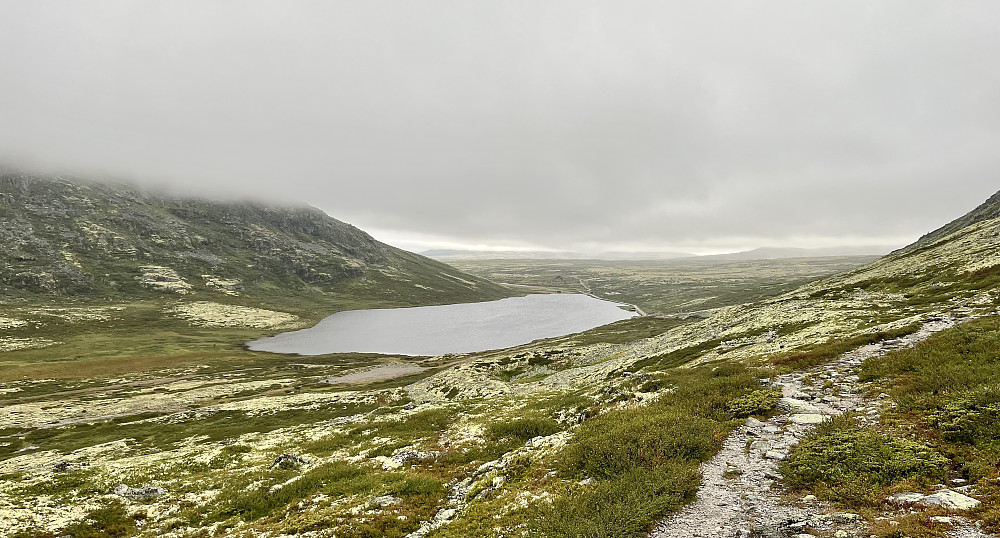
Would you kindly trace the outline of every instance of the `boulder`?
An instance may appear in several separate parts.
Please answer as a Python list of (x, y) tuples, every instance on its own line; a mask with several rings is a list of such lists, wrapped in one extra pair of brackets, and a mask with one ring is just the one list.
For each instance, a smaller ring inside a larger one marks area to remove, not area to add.
[(973, 498), (949, 489), (943, 489), (925, 497), (919, 503), (926, 506), (935, 506), (954, 511), (963, 511), (973, 509), (979, 506), (981, 502)]
[(77, 462), (61, 461), (52, 466), (52, 471), (58, 473), (69, 472), (79, 470), (88, 467), (90, 463), (84, 462)]
[(283, 469), (292, 469), (309, 462), (302, 458), (290, 453), (283, 453), (275, 459), (270, 467), (271, 468), (277, 467)]
[(828, 419), (824, 415), (817, 413), (801, 413), (797, 414), (794, 414), (789, 417), (791, 421), (796, 424), (818, 424), (823, 422)]
[(763, 422), (753, 417), (746, 418), (746, 426), (751, 429), (759, 429), (764, 427), (765, 425)]
[(781, 397), (776, 404), (778, 409), (792, 413), (821, 413), (820, 409), (812, 404), (795, 398)]
[(924, 499), (924, 495), (914, 492), (902, 492), (891, 495), (886, 499), (890, 504), (906, 506), (918, 503)]
[(124, 484), (119, 484), (114, 490), (114, 494), (133, 501), (139, 501), (152, 499), (164, 495), (165, 491), (163, 488), (148, 486), (138, 488), (134, 488)]
[(787, 459), (788, 456), (786, 452), (775, 450), (770, 450), (765, 453), (765, 459), (779, 460), (779, 461)]
[(389, 495), (372, 498), (367, 504), (374, 507), (384, 507), (399, 504), (403, 502), (401, 498)]
[[(402, 467), (409, 462), (429, 460), (437, 459), (441, 454), (435, 451), (425, 452), (409, 448), (405, 448), (398, 451), (391, 457), (380, 456), (374, 459), (382, 464), (383, 470), (394, 470)], [(482, 469), (486, 464), (480, 467)], [(498, 461), (495, 465), (499, 465)]]

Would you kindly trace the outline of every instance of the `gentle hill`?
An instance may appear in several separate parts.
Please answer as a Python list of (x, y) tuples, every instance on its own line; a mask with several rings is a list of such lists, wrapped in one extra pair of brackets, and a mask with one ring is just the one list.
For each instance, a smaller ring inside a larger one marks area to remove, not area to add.
[(491, 260), (614, 260), (625, 261), (648, 260), (667, 260), (695, 258), (694, 254), (675, 252), (651, 251), (613, 251), (597, 253), (588, 253), (569, 251), (524, 251), (502, 250), (469, 250), (435, 249), (421, 252), (422, 255), (445, 262), (458, 261)]
[(594, 253), (567, 251), (460, 250), (438, 249), (423, 251), (421, 255), (447, 262), (493, 260), (592, 260), (615, 261), (736, 261), (859, 256), (878, 257), (890, 252), (894, 248), (889, 246), (842, 246), (844, 247), (807, 248), (763, 247), (745, 251), (710, 255), (698, 255), (682, 252), (660, 251), (613, 251)]
[(272, 207), (250, 202), (221, 202), (161, 195), (122, 185), (43, 178), (5, 172), (0, 177), (0, 291), (4, 296), (49, 295), (118, 300), (164, 296), (247, 296), (252, 298), (281, 297), (291, 294), (400, 305), (486, 300), (512, 295), (506, 288), (461, 272), (445, 264), (380, 243), (361, 230), (310, 207)]
[(883, 246), (845, 246), (844, 247), (808, 248), (763, 247), (745, 251), (724, 254), (699, 256), (698, 259), (725, 260), (755, 260), (801, 258), (854, 256), (881, 256), (891, 251), (893, 247)]

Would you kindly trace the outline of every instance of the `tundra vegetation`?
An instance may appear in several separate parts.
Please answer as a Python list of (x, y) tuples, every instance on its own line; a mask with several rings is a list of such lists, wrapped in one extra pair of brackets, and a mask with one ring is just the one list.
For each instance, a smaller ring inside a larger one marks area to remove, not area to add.
[[(307, 233), (332, 223), (301, 227), (289, 214), (248, 207), (227, 218), (232, 208), (156, 199), (112, 187), (77, 190), (59, 204), (37, 202), (53, 193), (28, 184), (35, 204), (4, 205), (5, 230), (19, 230), (21, 259), (8, 262), (0, 325), (0, 536), (539, 536), (640, 536), (695, 496), (699, 464), (713, 456), (729, 433), (749, 417), (767, 418), (779, 397), (766, 383), (778, 374), (821, 362), (857, 345), (905, 334), (930, 316), (981, 317), (916, 347), (868, 361), (863, 376), (889, 395), (879, 431), (861, 429), (847, 417), (820, 428), (791, 455), (786, 472), (791, 491), (810, 492), (846, 506), (876, 508), (882, 495), (961, 475), (978, 486), (984, 509), (973, 514), (994, 527), (997, 468), (994, 350), (997, 327), (998, 218), (984, 218), (869, 264), (801, 285), (803, 261), (793, 260), (784, 278), (779, 261), (770, 265), (775, 284), (749, 303), (737, 292), (720, 301), (718, 273), (677, 285), (685, 297), (702, 297), (700, 315), (647, 316), (504, 350), (432, 357), (343, 354), (306, 357), (248, 352), (242, 342), (315, 322), (336, 309), (491, 299), (520, 292), (359, 239), (383, 258), (366, 260), (331, 237)], [(103, 208), (119, 195), (114, 219), (97, 223), (118, 239), (66, 247), (59, 258), (74, 268), (37, 278), (56, 258), (46, 248), (88, 227), (73, 204)], [(165, 250), (128, 231), (162, 217), (161, 210), (184, 222), (173, 226), (206, 239), (197, 258), (181, 242)], [(318, 277), (305, 268), (318, 248), (337, 251), (357, 273)], [(402, 377), (343, 383), (343, 376), (387, 364), (423, 367)], [(22, 212), (33, 207), (40, 212), (65, 207), (61, 232)], [(268, 242), (235, 243), (236, 229), (268, 230)], [(229, 249), (242, 265), (240, 271), (207, 270), (206, 260), (229, 260)], [(233, 222), (210, 238), (193, 216), (215, 210), (204, 222)], [(191, 287), (151, 284), (181, 279)]]
[[(887, 395), (890, 402), (878, 430), (860, 427), (849, 416), (821, 428), (794, 453), (787, 466), (791, 484), (797, 489), (811, 492), (842, 504), (873, 510), (880, 507), (888, 495), (904, 491), (931, 492), (936, 483), (957, 482), (971, 486), (983, 502), (975, 514), (992, 530), (1000, 529), (1000, 402), (1000, 320), (992, 316), (974, 320), (938, 334), (912, 348), (869, 359), (862, 365), (861, 379), (871, 383), (871, 391)], [(907, 529), (886, 529), (885, 535), (938, 536), (940, 529), (925, 519), (910, 521)]]

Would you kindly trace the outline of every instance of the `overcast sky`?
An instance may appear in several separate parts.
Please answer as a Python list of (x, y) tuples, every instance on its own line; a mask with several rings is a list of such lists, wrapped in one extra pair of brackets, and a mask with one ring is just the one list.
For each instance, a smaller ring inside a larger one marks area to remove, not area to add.
[(0, 161), (36, 170), (125, 179), (211, 195), (307, 202), (388, 242), (413, 249), (481, 247), (573, 250), (672, 250), (705, 253), (768, 246), (901, 245), (973, 208), (1000, 187), (1000, 1), (843, 1), (471, 1), (467, 0), (81, 1), (0, 0)]

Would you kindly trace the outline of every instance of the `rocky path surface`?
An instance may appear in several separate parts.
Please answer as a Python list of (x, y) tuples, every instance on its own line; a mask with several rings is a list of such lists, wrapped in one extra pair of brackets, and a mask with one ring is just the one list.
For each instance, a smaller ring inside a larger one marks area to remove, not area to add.
[[(901, 338), (860, 347), (827, 364), (779, 377), (774, 385), (781, 388), (784, 396), (777, 405), (783, 412), (765, 422), (750, 419), (727, 439), (719, 453), (701, 467), (703, 478), (696, 500), (680, 512), (658, 524), (651, 534), (651, 538), (690, 538), (707, 537), (730, 538), (808, 538), (815, 535), (838, 537), (869, 537), (866, 522), (856, 514), (832, 511), (829, 505), (808, 496), (797, 500), (786, 497), (776, 483), (781, 478), (777, 470), (778, 463), (787, 457), (788, 450), (826, 417), (851, 411), (858, 415), (861, 423), (878, 424), (882, 402), (879, 398), (867, 399), (862, 392), (855, 369), (867, 358), (884, 354), (893, 349), (911, 347), (934, 333), (952, 327), (955, 322), (950, 318), (930, 318), (919, 331)], [(952, 517), (949, 535), (954, 538), (974, 538), (990, 536), (957, 517)]]

